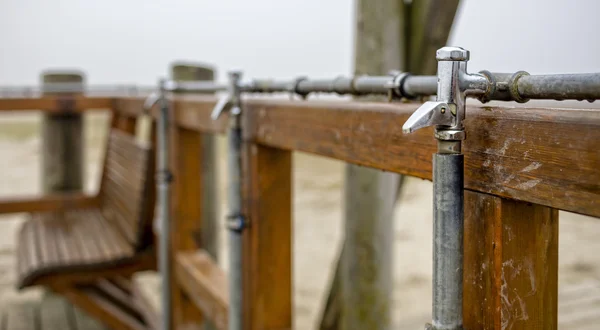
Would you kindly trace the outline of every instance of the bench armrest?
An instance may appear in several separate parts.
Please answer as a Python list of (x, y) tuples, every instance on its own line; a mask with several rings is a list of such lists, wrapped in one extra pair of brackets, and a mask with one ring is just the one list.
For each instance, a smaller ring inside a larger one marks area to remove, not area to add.
[(74, 209), (91, 208), (100, 206), (100, 199), (96, 196), (86, 195), (82, 193), (58, 193), (39, 197), (5, 198), (0, 198), (0, 214), (28, 212), (52, 212), (69, 210)]

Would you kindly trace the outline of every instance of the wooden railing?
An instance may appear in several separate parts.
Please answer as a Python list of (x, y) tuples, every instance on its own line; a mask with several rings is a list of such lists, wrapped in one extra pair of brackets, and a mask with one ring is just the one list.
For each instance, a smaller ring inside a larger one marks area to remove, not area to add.
[[(464, 142), (465, 166), (465, 190), (464, 325), (466, 329), (500, 328), (505, 324), (524, 329), (555, 329), (557, 325), (558, 249), (558, 209), (600, 217), (600, 111), (568, 109), (488, 107), (469, 107), (465, 124), (468, 139)], [(291, 152), (303, 151), (352, 163), (431, 180), (431, 160), (436, 144), (429, 129), (404, 136), (400, 127), (418, 105), (406, 103), (321, 102), (253, 99), (245, 101), (242, 115), (243, 135), (243, 172), (244, 212), (250, 223), (243, 235), (244, 253), (244, 312), (246, 329), (292, 329), (292, 185)], [(173, 98), (171, 167), (174, 174), (172, 239), (175, 268), (184, 273), (173, 276), (175, 320), (179, 324), (199, 322), (197, 307), (219, 327), (225, 326), (224, 310), (227, 305), (222, 271), (203, 254), (197, 270), (190, 261), (198, 247), (191, 233), (201, 230), (201, 159), (198, 151), (202, 143), (202, 133), (224, 134), (227, 123), (226, 117), (213, 122), (209, 115), (217, 100), (211, 97), (182, 96)], [(143, 98), (77, 98), (71, 109), (110, 107), (122, 117), (138, 117), (142, 111)], [(65, 101), (50, 97), (37, 99), (0, 100), (0, 110), (43, 108), (59, 111)]]

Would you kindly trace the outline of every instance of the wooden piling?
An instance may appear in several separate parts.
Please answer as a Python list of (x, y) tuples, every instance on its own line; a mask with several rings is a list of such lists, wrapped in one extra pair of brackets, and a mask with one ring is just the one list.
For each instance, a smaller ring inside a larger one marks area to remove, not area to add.
[[(84, 151), (83, 116), (79, 113), (66, 113), (56, 114), (44, 113), (42, 121), (41, 144), (42, 157), (41, 166), (42, 189), (44, 193), (71, 191), (83, 190), (85, 173), (84, 160)], [(84, 74), (78, 71), (70, 70), (51, 70), (41, 73), (42, 90), (46, 96), (58, 93), (44, 92), (51, 83), (80, 83), (81, 90), (70, 94), (82, 94), (84, 86)], [(68, 111), (69, 103), (65, 101), (63, 110)], [(68, 93), (59, 93), (63, 95)]]
[[(201, 150), (197, 151), (202, 153), (202, 191), (202, 222), (199, 231), (194, 232), (196, 242), (212, 256), (214, 260), (218, 260), (218, 249), (219, 243), (217, 211), (219, 205), (217, 184), (218, 170), (216, 160), (217, 149), (216, 148), (216, 135), (210, 134), (202, 134), (202, 143)], [(204, 64), (178, 61), (173, 63), (171, 70), (172, 78), (178, 81), (214, 81), (215, 75), (215, 69), (211, 66)]]
[[(173, 233), (172, 241), (173, 247), (173, 255), (183, 250), (205, 249), (216, 261), (218, 256), (218, 243), (217, 210), (218, 202), (216, 156), (216, 139), (214, 135), (201, 133), (179, 128), (173, 128), (174, 132), (173, 140), (175, 144), (174, 149), (179, 151), (176, 162), (179, 173), (179, 178), (176, 183), (178, 188), (177, 195), (180, 201), (177, 205), (177, 231)], [(214, 81), (215, 70), (211, 67), (203, 64), (178, 61), (171, 64), (171, 76), (174, 81)], [(174, 308), (180, 312), (178, 324), (182, 325), (204, 321), (200, 314), (188, 297), (174, 283)], [(215, 329), (212, 325), (205, 322), (205, 329)], [(196, 181), (198, 182), (182, 182), (188, 180)], [(171, 278), (175, 281), (174, 273)]]
[[(393, 233), (393, 209), (401, 188), (402, 176), (348, 164), (345, 175), (345, 209), (346, 237), (339, 256), (337, 268), (330, 285), (330, 290), (321, 315), (320, 330), (343, 329), (340, 319), (342, 313), (347, 314), (346, 324), (356, 324), (357, 328), (366, 327), (376, 329), (390, 328), (389, 310), (391, 303), (393, 260), (393, 237), (384, 235)], [(389, 70), (405, 70), (415, 74), (432, 75), (436, 73), (437, 65), (435, 50), (445, 45), (460, 0), (413, 0), (411, 4), (392, 0), (385, 0), (376, 2), (358, 1), (356, 11), (355, 74), (387, 74)], [(347, 292), (342, 295), (342, 282), (347, 284)], [(433, 21), (437, 22), (435, 28), (424, 28)], [(366, 298), (375, 299), (376, 303), (364, 302)], [(345, 268), (341, 268), (342, 260), (348, 260)], [(361, 290), (354, 290), (357, 282), (361, 284)], [(361, 304), (362, 307), (352, 307), (351, 304)], [(359, 323), (358, 317), (369, 323)], [(363, 251), (369, 251), (369, 256), (364, 256)], [(363, 258), (367, 258), (370, 262), (365, 263)], [(383, 291), (378, 297), (377, 291)]]

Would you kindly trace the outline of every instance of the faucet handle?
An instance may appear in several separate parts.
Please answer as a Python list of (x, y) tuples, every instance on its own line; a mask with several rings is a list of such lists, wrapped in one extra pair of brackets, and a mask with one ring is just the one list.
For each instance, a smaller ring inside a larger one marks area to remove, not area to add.
[(152, 92), (145, 100), (143, 106), (143, 112), (145, 113), (149, 113), (154, 105), (160, 100), (160, 93), (156, 92)]
[(452, 110), (452, 106), (445, 102), (433, 101), (427, 101), (420, 106), (409, 118), (403, 125), (402, 129), (405, 134), (411, 133), (418, 129), (430, 126), (438, 125), (447, 126), (451, 126), (454, 121), (456, 110)]
[(213, 120), (217, 120), (223, 112), (225, 112), (232, 104), (232, 100), (231, 93), (220, 98), (213, 109), (211, 113), (211, 119)]
[(228, 72), (229, 85), (228, 88), (227, 95), (220, 99), (219, 100), (213, 109), (211, 113), (211, 120), (217, 120), (223, 112), (232, 109), (232, 114), (237, 115), (240, 111), (239, 107), (240, 95), (241, 90), (240, 87), (240, 82), (242, 74), (241, 71), (233, 70)]

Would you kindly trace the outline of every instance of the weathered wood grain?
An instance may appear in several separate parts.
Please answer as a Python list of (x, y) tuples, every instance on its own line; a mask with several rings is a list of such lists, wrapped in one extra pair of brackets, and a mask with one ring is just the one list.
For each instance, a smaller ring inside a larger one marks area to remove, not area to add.
[[(600, 140), (600, 111), (593, 109), (569, 109), (486, 107), (468, 107), (466, 121), (467, 139), (464, 143), (465, 163), (465, 187), (476, 191), (535, 203), (573, 212), (600, 217), (600, 156), (595, 142)], [(244, 113), (245, 139), (276, 148), (308, 152), (357, 164), (431, 180), (431, 158), (437, 147), (431, 128), (404, 135), (400, 128), (418, 104), (267, 100), (246, 100), (247, 108)], [(174, 98), (176, 113), (186, 113), (176, 115), (178, 125), (203, 132), (223, 132), (226, 121), (212, 122), (208, 118), (216, 99), (208, 97)], [(142, 100), (121, 99), (116, 109), (125, 113), (140, 112)]]
[(548, 207), (511, 200), (475, 192), (465, 191), (464, 280), (463, 312), (465, 329), (557, 329), (558, 293), (558, 211)]
[[(210, 115), (217, 101), (214, 96), (198, 95), (182, 95), (171, 98), (171, 107), (173, 114), (173, 119), (179, 127), (205, 133), (224, 133), (228, 122), (228, 115), (224, 114), (216, 121), (211, 119)], [(114, 110), (120, 114), (127, 116), (139, 116), (143, 111), (144, 98), (132, 97), (125, 97), (121, 98), (116, 98), (114, 102)], [(154, 107), (150, 112), (154, 119), (158, 119), (158, 108)]]
[(202, 316), (185, 295), (177, 282), (174, 261), (178, 252), (192, 251), (198, 248), (195, 238), (200, 233), (202, 221), (202, 159), (201, 155), (202, 141), (202, 133), (179, 127), (173, 125), (170, 129), (171, 133), (171, 167), (174, 178), (172, 190), (172, 197), (171, 246), (172, 263), (171, 268), (171, 280), (174, 320), (177, 326), (185, 326), (202, 323)]
[(49, 195), (45, 195), (37, 197), (16, 197), (0, 199), (0, 214), (27, 212), (52, 212), (63, 211), (71, 209), (99, 207), (100, 203), (100, 199), (95, 196), (91, 196), (76, 192), (77, 193), (58, 193)]
[[(465, 188), (504, 197), (527, 201), (569, 211), (600, 217), (600, 153), (597, 149), (597, 143), (600, 139), (600, 111), (523, 108), (479, 108), (471, 107), (466, 120), (467, 139), (464, 143), (465, 163)], [(406, 135), (402, 133), (401, 126), (418, 105), (412, 104), (379, 104), (255, 101), (250, 104), (246, 123), (245, 138), (271, 147), (308, 152), (380, 169), (431, 180), (431, 158), (437, 147), (431, 128)]]
[(48, 113), (60, 113), (65, 112), (65, 104), (68, 104), (68, 111), (81, 112), (111, 109), (113, 106), (113, 102), (114, 98), (110, 97), (71, 96), (66, 97), (66, 96), (59, 97), (55, 96), (42, 96), (38, 98), (0, 98), (0, 112), (5, 111), (31, 110), (38, 111), (42, 111)]
[(187, 296), (203, 314), (204, 317), (212, 322), (217, 329), (226, 330), (228, 323), (228, 314), (229, 302), (227, 277), (225, 273), (205, 250), (179, 253), (176, 258), (176, 274), (180, 285)]
[(243, 145), (242, 164), (243, 206), (244, 214), (248, 217), (249, 225), (243, 233), (243, 287), (248, 289), (243, 291), (243, 301), (244, 329), (292, 329), (292, 208), (291, 191), (292, 186), (291, 165), (291, 152), (249, 143)]

